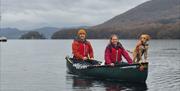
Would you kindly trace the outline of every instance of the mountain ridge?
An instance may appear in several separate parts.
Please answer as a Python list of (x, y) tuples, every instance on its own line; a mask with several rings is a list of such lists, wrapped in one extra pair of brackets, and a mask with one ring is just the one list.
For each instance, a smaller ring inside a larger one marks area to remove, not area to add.
[[(97, 38), (103, 38), (101, 39), (108, 38), (112, 34), (116, 34), (122, 38), (126, 38), (130, 39), (132, 38), (136, 38), (140, 35), (144, 33), (148, 34), (154, 39), (180, 39), (180, 0), (152, 0), (143, 3), (129, 10), (122, 14), (116, 16), (112, 18), (101, 24), (87, 28), (88, 36), (88, 38), (96, 39)], [(65, 30), (56, 32), (52, 38), (58, 39), (59, 38), (75, 38), (71, 36), (76, 36), (77, 29), (70, 29), (70, 31)]]

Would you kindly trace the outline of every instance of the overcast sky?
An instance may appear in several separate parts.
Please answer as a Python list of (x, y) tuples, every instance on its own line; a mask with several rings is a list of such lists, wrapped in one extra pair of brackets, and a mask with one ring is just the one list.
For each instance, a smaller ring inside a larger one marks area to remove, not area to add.
[(65, 27), (84, 26), (91, 26), (99, 24), (104, 22), (110, 19), (115, 16), (120, 14), (148, 0), (1, 0), (1, 17), (2, 15), (1, 22), (1, 27), (12, 27), (22, 29), (31, 29), (43, 27), (47, 26), (50, 27), (56, 27), (61, 28)]

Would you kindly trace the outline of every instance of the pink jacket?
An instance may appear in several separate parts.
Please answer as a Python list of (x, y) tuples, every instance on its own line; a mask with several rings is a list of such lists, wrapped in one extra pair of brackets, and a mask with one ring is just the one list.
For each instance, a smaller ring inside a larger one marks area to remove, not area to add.
[(122, 46), (119, 42), (118, 45), (116, 47), (112, 44), (110, 44), (106, 47), (105, 54), (105, 58), (104, 56), (105, 60), (105, 64), (109, 64), (117, 62), (120, 63), (122, 59), (122, 56), (126, 59), (129, 64), (132, 64), (132, 60), (127, 52)]

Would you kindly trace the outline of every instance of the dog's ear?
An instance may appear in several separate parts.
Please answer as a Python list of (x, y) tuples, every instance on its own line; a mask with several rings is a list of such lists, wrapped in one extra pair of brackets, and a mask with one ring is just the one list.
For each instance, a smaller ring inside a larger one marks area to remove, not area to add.
[(138, 39), (141, 40), (142, 39), (142, 35), (140, 35)]
[(151, 39), (150, 35), (146, 34), (147, 41), (149, 41)]

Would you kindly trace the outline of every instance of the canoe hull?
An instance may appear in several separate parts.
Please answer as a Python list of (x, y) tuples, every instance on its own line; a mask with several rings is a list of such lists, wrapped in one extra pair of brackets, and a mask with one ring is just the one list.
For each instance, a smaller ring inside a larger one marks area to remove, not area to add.
[[(137, 64), (127, 65), (129, 64), (124, 65), (114, 66), (115, 67), (108, 66), (102, 65), (104, 66), (98, 66), (82, 67), (77, 67), (77, 65), (72, 62), (70, 58), (66, 58), (67, 66), (69, 72), (74, 74), (82, 76), (86, 76), (93, 77), (101, 79), (108, 79), (122, 81), (139, 82), (144, 83), (146, 81), (148, 74), (148, 63), (144, 63), (140, 65), (141, 64)], [(143, 68), (141, 71), (140, 68), (143, 64)]]

